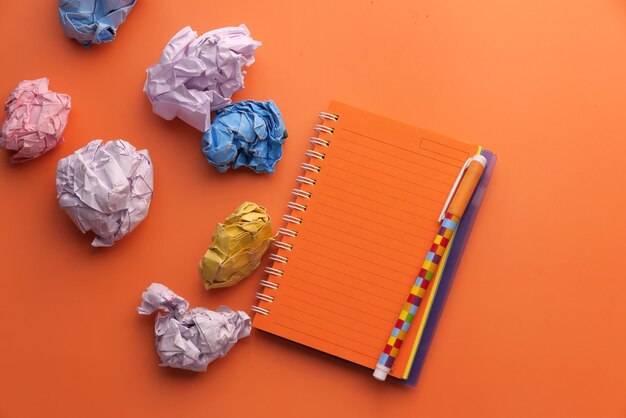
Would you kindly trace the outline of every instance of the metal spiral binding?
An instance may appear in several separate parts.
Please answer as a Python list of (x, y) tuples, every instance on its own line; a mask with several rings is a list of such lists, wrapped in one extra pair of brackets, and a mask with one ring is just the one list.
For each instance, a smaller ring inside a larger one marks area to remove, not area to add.
[(264, 270), (266, 273), (277, 276), (282, 276), (283, 272), (282, 270), (277, 269), (270, 267), (266, 267)]
[(287, 207), (294, 210), (303, 211), (303, 212), (306, 211), (307, 207), (308, 206), (295, 202), (289, 202), (287, 205)]
[(314, 129), (317, 132), (321, 132), (325, 133), (330, 134), (334, 133), (334, 128), (323, 125), (319, 125), (319, 124), (315, 126)]
[(311, 137), (309, 141), (311, 144), (316, 145), (320, 145), (326, 147), (327, 147), (330, 145), (330, 141), (326, 140), (316, 137)]
[(301, 224), (303, 219), (289, 215), (284, 215), (283, 218), (284, 221), (297, 224)]
[(312, 195), (312, 193), (299, 189), (292, 189), (292, 194), (298, 197), (307, 198), (305, 199), (310, 199)]
[(277, 290), (279, 286), (279, 284), (266, 280), (261, 280), (260, 283), (262, 286), (270, 288), (274, 290)]
[(272, 303), (274, 299), (274, 297), (268, 295), (262, 294), (264, 293), (257, 292), (256, 295), (257, 298), (264, 301)]
[(319, 173), (321, 169), (320, 168), (320, 167), (307, 163), (303, 163), (302, 165), (301, 163), (301, 168), (308, 171)]
[(324, 119), (328, 120), (337, 121), (339, 120), (339, 116), (338, 115), (326, 112), (320, 112), (319, 115), (320, 119)]
[(289, 251), (291, 251), (294, 245), (280, 241), (275, 241), (273, 244), (275, 247)]
[(255, 312), (266, 316), (268, 315), (270, 311), (268, 310), (255, 305), (253, 305), (251, 309)]
[(285, 264), (288, 262), (288, 258), (277, 254), (271, 254), (269, 257), (269, 259), (275, 261)]
[[(307, 172), (318, 173), (321, 171), (321, 167), (310, 162), (314, 159), (324, 160), (326, 155), (322, 152), (311, 149), (305, 152), (305, 155), (310, 158), (309, 162), (301, 164), (301, 168)], [(310, 143), (314, 146), (329, 147), (331, 141), (315, 136), (310, 138)], [(334, 133), (334, 127), (317, 124), (313, 129), (318, 133), (329, 135)], [(287, 238), (294, 238), (298, 235), (297, 231), (287, 228), (279, 228), (277, 234)], [(317, 181), (304, 175), (296, 177), (296, 181), (302, 185), (315, 186)], [(311, 199), (312, 193), (299, 188), (292, 190), (292, 194), (297, 197), (307, 199)], [(264, 272), (270, 276), (281, 277), (285, 271), (274, 267), (265, 267)], [(307, 210), (307, 205), (297, 202), (292, 201), (287, 204), (289, 209), (304, 212)], [(320, 112), (319, 119), (335, 122), (339, 120), (339, 116), (328, 112)], [(266, 279), (259, 282), (265, 289), (278, 290), (280, 284)], [(276, 241), (272, 244), (279, 249), (289, 251), (293, 250), (293, 244), (282, 241)], [(295, 224), (301, 224), (304, 220), (299, 217), (287, 214), (282, 217), (285, 222)], [(288, 264), (288, 257), (277, 254), (270, 254), (269, 259), (277, 263)], [(258, 291), (256, 298), (263, 302), (273, 303), (275, 297)], [(252, 307), (252, 311), (265, 316), (269, 315), (270, 310), (256, 305)]]
[(310, 185), (314, 185), (316, 184), (316, 180), (315, 179), (311, 179), (307, 177), (303, 176), (297, 176), (296, 180), (297, 182), (306, 184)]
[(317, 151), (311, 150), (307, 150), (305, 153), (305, 155), (311, 158), (314, 158), (322, 160), (325, 158), (325, 154)]
[(279, 228), (278, 233), (278, 234), (285, 235), (292, 237), (296, 237), (297, 236), (297, 232), (286, 228)]

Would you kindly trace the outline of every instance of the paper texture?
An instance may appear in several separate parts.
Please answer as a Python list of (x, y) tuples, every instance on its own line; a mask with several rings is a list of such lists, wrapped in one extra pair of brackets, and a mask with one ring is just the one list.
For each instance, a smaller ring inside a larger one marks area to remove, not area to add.
[(273, 101), (261, 102), (245, 100), (218, 110), (210, 128), (203, 136), (203, 152), (208, 162), (217, 168), (220, 172), (224, 172), (230, 168), (248, 167), (254, 171), (272, 174), (278, 161), (282, 156), (282, 148), (287, 134), (281, 113)]
[(99, 44), (112, 41), (115, 37), (119, 26), (125, 21), (128, 15), (136, 3), (136, 0), (59, 0), (59, 19), (67, 36), (74, 39), (86, 47), (89, 47), (92, 43)]
[(185, 369), (195, 371), (205, 371), (208, 364), (220, 357), (225, 356), (238, 340), (248, 336), (251, 329), (249, 316), (244, 311), (234, 311), (225, 306), (221, 306), (215, 311), (200, 307), (189, 310), (188, 302), (161, 284), (152, 283), (142, 295), (142, 302), (137, 313), (144, 315), (150, 315), (155, 311), (159, 311), (156, 318), (155, 327), (156, 350), (161, 360), (161, 366)]
[(71, 99), (69, 95), (53, 92), (48, 89), (49, 81), (46, 77), (35, 80), (26, 80), (19, 83), (9, 96), (5, 104), (7, 116), (2, 126), (0, 137), (0, 147), (17, 152), (10, 158), (13, 163), (23, 162), (40, 156), (63, 142), (63, 133), (66, 128), (71, 107)]
[(262, 44), (252, 39), (245, 24), (238, 27), (228, 27), (215, 30), (199, 35), (189, 27), (185, 27), (170, 40), (164, 50), (158, 63), (148, 68), (144, 90), (152, 104), (153, 112), (167, 120), (171, 120), (177, 117), (202, 132), (207, 131), (211, 123), (210, 112), (230, 104), (232, 95), (244, 87), (245, 66), (250, 66), (254, 61), (254, 51)]
[(58, 161), (56, 182), (57, 198), (60, 205), (83, 233), (91, 230), (97, 235), (91, 244), (95, 247), (111, 246), (132, 231), (147, 215), (153, 192), (153, 166), (147, 150), (138, 151), (130, 144), (123, 140), (116, 140), (105, 143), (101, 140), (94, 140), (71, 155)]
[(199, 270), (206, 289), (232, 286), (251, 274), (259, 265), (262, 257), (267, 250), (272, 239), (272, 228), (269, 216), (264, 208), (252, 202), (245, 202), (226, 218), (224, 224), (218, 224), (214, 232), (211, 245), (202, 258), (199, 264)]
[[(260, 307), (269, 311), (268, 315), (254, 315), (255, 327), (374, 369), (427, 253), (439, 228), (437, 218), (460, 169), (468, 157), (476, 153), (478, 146), (461, 142), (338, 103), (333, 102), (328, 112), (339, 115), (339, 121), (323, 121), (334, 133), (318, 133), (319, 137), (330, 142), (329, 146), (315, 145), (314, 150), (325, 155), (324, 159), (311, 158), (309, 163), (320, 168), (319, 172), (305, 171), (304, 175), (316, 183), (299, 185), (302, 191), (311, 193), (310, 198), (297, 197), (294, 202), (306, 207), (306, 211), (292, 210), (291, 215), (302, 219), (301, 224), (289, 223), (286, 227), (296, 233), (296, 237), (284, 236), (280, 241), (293, 246), (279, 249), (277, 255), (288, 258), (288, 263), (273, 262), (272, 267), (283, 273), (279, 276), (272, 275), (267, 279), (279, 285), (277, 289), (264, 288), (264, 294), (273, 298), (259, 303)], [(392, 370), (391, 376), (403, 378), (419, 326), (413, 323)]]

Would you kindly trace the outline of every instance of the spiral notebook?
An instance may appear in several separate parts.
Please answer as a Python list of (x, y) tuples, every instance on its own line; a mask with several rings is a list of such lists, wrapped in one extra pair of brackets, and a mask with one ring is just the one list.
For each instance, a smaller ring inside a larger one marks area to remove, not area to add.
[[(458, 141), (337, 102), (331, 102), (329, 109), (320, 114), (321, 123), (315, 126), (315, 136), (310, 139), (312, 148), (306, 152), (307, 161), (302, 164), (303, 174), (297, 177), (297, 187), (292, 192), (295, 199), (288, 203), (289, 213), (284, 216), (285, 226), (279, 229), (271, 266), (266, 268), (267, 278), (261, 281), (263, 290), (257, 294), (258, 303), (254, 308), (253, 327), (370, 368), (374, 368), (427, 252), (439, 228), (438, 216), (461, 168), (470, 156), (482, 153), (495, 162), (495, 157), (478, 145)], [(414, 384), (429, 345), (455, 270), (493, 167), (491, 160), (470, 204), (470, 209), (446, 254), (437, 275), (433, 280), (390, 375)], [(454, 265), (448, 265), (447, 259), (454, 259)]]

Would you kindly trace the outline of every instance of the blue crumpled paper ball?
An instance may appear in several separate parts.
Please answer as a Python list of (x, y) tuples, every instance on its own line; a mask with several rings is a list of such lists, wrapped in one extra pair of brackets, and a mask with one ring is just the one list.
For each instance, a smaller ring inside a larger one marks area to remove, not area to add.
[(209, 130), (204, 133), (202, 140), (203, 152), (208, 162), (217, 168), (221, 173), (231, 168), (235, 169), (243, 166), (249, 167), (257, 173), (262, 172), (272, 174), (278, 161), (282, 156), (282, 149), (287, 133), (280, 111), (272, 100), (261, 102), (250, 100), (245, 100), (225, 107), (216, 111), (216, 115)]
[(99, 44), (112, 41), (115, 37), (118, 28), (125, 20), (127, 16), (135, 5), (137, 0), (58, 0), (59, 8), (59, 18), (64, 31), (67, 36), (76, 40), (84, 46), (89, 47), (92, 43)]

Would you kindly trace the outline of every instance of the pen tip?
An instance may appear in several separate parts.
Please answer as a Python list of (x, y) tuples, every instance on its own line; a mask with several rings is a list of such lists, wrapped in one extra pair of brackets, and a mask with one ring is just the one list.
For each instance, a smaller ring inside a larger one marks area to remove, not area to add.
[(379, 365), (377, 365), (376, 369), (375, 369), (373, 374), (374, 378), (380, 381), (385, 381), (386, 378), (389, 372), (389, 369), (383, 366)]

